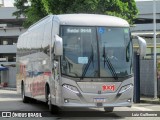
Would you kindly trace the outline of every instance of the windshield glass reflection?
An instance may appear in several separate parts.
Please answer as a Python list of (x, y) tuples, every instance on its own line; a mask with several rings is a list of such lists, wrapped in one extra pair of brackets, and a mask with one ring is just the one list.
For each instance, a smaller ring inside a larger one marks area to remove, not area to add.
[(63, 55), (61, 58), (61, 66), (62, 74), (68, 76), (81, 78), (88, 77), (113, 77), (116, 79), (119, 77), (124, 77), (129, 75), (132, 74), (132, 44), (130, 39), (130, 35), (129, 28), (97, 27), (82, 27), (66, 26), (62, 26), (61, 32), (61, 36), (63, 39)]
[(62, 64), (62, 73), (63, 73), (69, 76), (78, 77), (98, 77), (98, 62), (97, 49), (96, 32), (96, 28), (92, 27), (63, 27), (62, 31), (63, 45), (64, 46), (63, 51), (64, 54), (61, 60)]

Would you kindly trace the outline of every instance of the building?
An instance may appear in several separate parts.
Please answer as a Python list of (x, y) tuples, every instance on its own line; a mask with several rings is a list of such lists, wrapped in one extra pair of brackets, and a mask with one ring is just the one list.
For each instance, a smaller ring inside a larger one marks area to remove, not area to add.
[[(147, 54), (153, 54), (153, 34), (154, 36), (153, 27), (153, 0), (148, 1), (148, 0), (146, 1), (137, 1), (136, 4), (139, 11), (138, 17), (135, 21), (135, 27), (132, 27), (132, 32), (133, 34), (137, 34), (145, 38), (145, 39), (147, 43)], [(160, 6), (159, 8), (160, 4), (160, 1), (157, 0), (156, 3), (156, 20), (157, 24), (156, 22), (157, 36), (157, 53), (160, 53)], [(149, 58), (154, 57), (152, 56), (146, 56)]]
[(13, 17), (12, 13), (17, 10), (16, 9), (15, 7), (0, 7), (0, 66), (1, 66), (5, 67), (5, 69), (3, 69), (0, 67), (0, 85), (3, 86), (16, 87), (16, 55), (17, 49), (16, 45), (17, 41), (19, 35), (26, 31), (22, 26), (24, 19), (23, 17), (17, 19), (14, 15)]
[(4, 1), (2, 0), (0, 0), (0, 6), (3, 6), (4, 5)]
[[(138, 17), (135, 22), (135, 27), (132, 27), (132, 34), (136, 34), (143, 37), (146, 40), (147, 44), (147, 56), (143, 59), (140, 60), (140, 89), (141, 95), (150, 96), (154, 96), (154, 63), (153, 59), (154, 47), (154, 37), (153, 27), (154, 29), (153, 22), (153, 0), (149, 0), (145, 1), (144, 0), (142, 1), (137, 1), (136, 4), (139, 11), (139, 13)], [(157, 54), (157, 76), (158, 90), (157, 90), (159, 97), (160, 95), (160, 6), (160, 1), (156, 0), (158, 1), (154, 0), (156, 1), (156, 30), (157, 50), (156, 48)]]

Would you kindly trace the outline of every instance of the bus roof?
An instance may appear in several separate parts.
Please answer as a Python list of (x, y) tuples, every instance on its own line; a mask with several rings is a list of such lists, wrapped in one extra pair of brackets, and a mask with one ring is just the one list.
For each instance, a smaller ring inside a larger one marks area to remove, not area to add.
[(46, 23), (44, 22), (50, 19), (54, 19), (53, 18), (61, 25), (67, 25), (84, 26), (105, 26), (122, 27), (129, 27), (129, 25), (127, 21), (121, 18), (113, 16), (106, 15), (94, 14), (68, 14), (52, 15), (53, 14), (49, 15), (43, 18), (37, 22), (35, 24), (31, 25), (27, 31), (33, 30), (35, 28), (41, 24)]
[(80, 26), (78, 25), (85, 26), (108, 26), (123, 27), (129, 27), (129, 25), (127, 21), (123, 19), (117, 17), (106, 15), (90, 14), (63, 14), (61, 15), (56, 15), (55, 14), (54, 19), (57, 19), (61, 25), (75, 25)]

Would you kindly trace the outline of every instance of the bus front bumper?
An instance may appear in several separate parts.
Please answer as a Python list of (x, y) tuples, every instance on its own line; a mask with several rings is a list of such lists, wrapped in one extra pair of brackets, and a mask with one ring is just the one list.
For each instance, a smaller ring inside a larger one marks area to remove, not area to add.
[[(76, 94), (70, 91), (62, 91), (64, 92), (62, 100), (63, 101), (61, 105), (61, 107), (131, 107), (133, 102), (133, 87), (121, 94), (115, 93), (108, 93), (99, 95), (99, 94), (84, 93)], [(106, 100), (102, 102), (100, 102), (94, 101), (95, 98), (102, 99)]]

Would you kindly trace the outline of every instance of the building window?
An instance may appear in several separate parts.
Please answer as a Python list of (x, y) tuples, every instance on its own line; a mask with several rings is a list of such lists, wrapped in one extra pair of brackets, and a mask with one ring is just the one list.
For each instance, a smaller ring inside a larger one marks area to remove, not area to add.
[(8, 41), (3, 41), (3, 45), (8, 45)]
[(4, 54), (0, 54), (0, 59), (1, 57), (0, 62), (16, 62), (16, 53), (10, 54), (6, 54), (8, 53)]
[(17, 39), (19, 38), (15, 37), (17, 38), (0, 38), (0, 45), (13, 45), (17, 43)]

